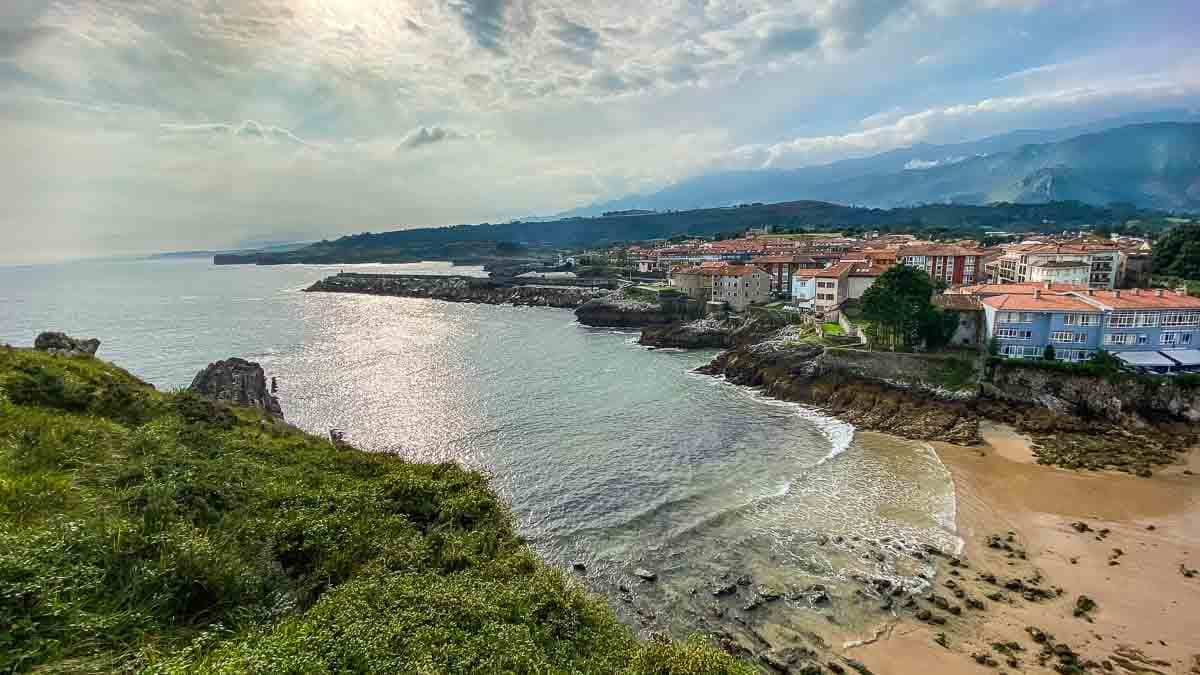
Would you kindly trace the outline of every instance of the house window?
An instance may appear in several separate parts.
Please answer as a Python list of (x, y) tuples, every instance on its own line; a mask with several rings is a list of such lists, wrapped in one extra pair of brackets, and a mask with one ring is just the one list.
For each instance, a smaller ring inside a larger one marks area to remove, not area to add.
[(1063, 324), (1069, 326), (1097, 326), (1100, 322), (1100, 318), (1098, 315), (1086, 314), (1067, 314), (1063, 316)]
[(1104, 344), (1109, 345), (1133, 345), (1136, 343), (1138, 336), (1134, 334), (1108, 334), (1104, 336)]
[(1162, 315), (1162, 326), (1189, 326), (1200, 325), (1200, 312), (1167, 312)]
[(1008, 345), (1001, 348), (1001, 354), (1007, 357), (1014, 358), (1036, 358), (1041, 356), (1041, 350), (1037, 347)]
[(1004, 339), (1028, 340), (1032, 339), (1032, 331), (1008, 328), (996, 329), (996, 337)]
[(1165, 332), (1160, 335), (1160, 345), (1176, 345), (1191, 344), (1192, 333), (1182, 332), (1174, 331), (1176, 332)]
[(1055, 342), (1072, 343), (1081, 343), (1086, 342), (1087, 337), (1087, 333), (1075, 333), (1068, 331), (1057, 331), (1052, 333), (1051, 337), (1051, 341)]
[(1148, 344), (1148, 336), (1143, 334), (1137, 336), (1137, 345), (1143, 345)]
[(1055, 359), (1068, 362), (1077, 362), (1089, 360), (1092, 353), (1088, 350), (1072, 349), (1056, 350)]
[(1121, 313), (1114, 313), (1108, 316), (1107, 326), (1115, 328), (1130, 327), (1135, 326), (1136, 320), (1136, 314), (1131, 312), (1125, 312)]
[(1142, 327), (1155, 326), (1158, 322), (1158, 316), (1156, 313), (1140, 312), (1137, 315), (1137, 326)]
[(1033, 313), (1023, 312), (1019, 313), (1015, 312), (1000, 312), (997, 316), (997, 321), (1000, 323), (1032, 323), (1033, 317)]

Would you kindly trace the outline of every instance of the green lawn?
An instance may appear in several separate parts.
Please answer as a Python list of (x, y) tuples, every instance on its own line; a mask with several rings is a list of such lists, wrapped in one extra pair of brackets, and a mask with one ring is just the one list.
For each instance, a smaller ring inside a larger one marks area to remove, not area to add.
[(246, 409), (231, 408), (188, 394), (163, 394), (100, 360), (58, 357), (28, 350), (0, 348), (0, 672), (323, 673), (343, 672), (748, 673), (751, 669), (704, 643), (641, 642), (619, 622), (605, 602), (540, 561), (514, 532), (511, 515), (481, 475), (454, 464), (414, 464), (395, 457), (341, 448)]
[(823, 334), (828, 335), (841, 336), (845, 334), (839, 323), (835, 322), (827, 322), (822, 325), (822, 330)]

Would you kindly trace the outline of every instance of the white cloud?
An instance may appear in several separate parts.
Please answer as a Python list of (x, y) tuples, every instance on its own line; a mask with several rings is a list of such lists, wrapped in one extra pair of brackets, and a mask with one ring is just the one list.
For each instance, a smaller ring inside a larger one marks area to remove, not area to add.
[[(1139, 51), (1097, 62), (1060, 52), (1055, 36), (1038, 32), (1060, 10), (1031, 2), (991, 0), (485, 0), (0, 0), (0, 156), (0, 235), (20, 249), (92, 251), (211, 246), (281, 230), (318, 236), (369, 229), (490, 220), (552, 211), (655, 187), (701, 171), (739, 166), (793, 166), (866, 154), (918, 141), (981, 134), (1041, 119), (1030, 111), (1070, 111), (1174, 101), (1194, 92), (1195, 65), (1183, 37), (1152, 60)], [(1038, 48), (1071, 68), (1038, 70), (1025, 53)], [(1029, 73), (1004, 78), (1003, 65), (1012, 62)], [(1144, 36), (1132, 31), (1120, 38), (1141, 50)], [(1028, 44), (1011, 45), (1018, 30), (1032, 31)], [(939, 57), (913, 68), (935, 45)], [(1073, 14), (1069, 29), (1087, 33)]]
[(936, 137), (941, 132), (952, 130), (967, 137), (984, 135), (1012, 127), (1014, 117), (1047, 110), (1067, 110), (1116, 100), (1127, 103), (1147, 102), (1154, 105), (1193, 101), (1200, 95), (1200, 76), (1177, 73), (1170, 77), (1149, 77), (1099, 84), (1095, 86), (1046, 91), (1017, 96), (990, 98), (975, 102), (934, 108), (902, 116), (892, 122), (844, 134), (797, 138), (774, 144), (739, 148), (732, 156), (742, 161), (757, 161), (764, 167), (801, 166), (821, 163), (848, 156), (859, 156), (907, 146)]

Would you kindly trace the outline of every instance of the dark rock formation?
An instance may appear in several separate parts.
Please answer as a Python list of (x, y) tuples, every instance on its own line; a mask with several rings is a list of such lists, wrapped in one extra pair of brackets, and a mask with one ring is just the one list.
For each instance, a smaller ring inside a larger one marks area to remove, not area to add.
[(72, 338), (61, 332), (43, 332), (36, 337), (34, 345), (35, 349), (53, 354), (69, 356), (94, 356), (101, 344), (100, 340), (94, 338), (82, 340)]
[(575, 313), (581, 324), (597, 327), (630, 327), (663, 326), (697, 318), (701, 312), (698, 303), (683, 296), (661, 299), (657, 302), (646, 300), (618, 291), (594, 298), (579, 306)]
[(238, 358), (232, 358), (210, 364), (196, 375), (188, 389), (210, 399), (229, 402), (237, 405), (261, 409), (276, 418), (283, 419), (283, 413), (277, 398), (270, 393), (267, 380), (262, 368), (259, 364)]
[(645, 327), (639, 340), (639, 344), (655, 347), (693, 349), (704, 349), (727, 348), (756, 341), (785, 325), (782, 320), (768, 314), (756, 314), (745, 317), (706, 318), (684, 323), (675, 323), (665, 326)]
[(979, 442), (978, 416), (967, 403), (938, 399), (932, 394), (918, 390), (896, 388), (838, 369), (825, 367), (821, 359), (825, 349), (821, 346), (779, 338), (733, 349), (723, 353), (700, 371), (714, 375), (723, 375), (732, 383), (763, 388), (766, 394), (775, 398), (816, 406), (863, 429), (882, 431), (907, 438), (969, 444)]
[(564, 308), (577, 308), (588, 300), (606, 292), (587, 286), (515, 285), (490, 279), (459, 276), (340, 274), (316, 282), (305, 290), (311, 292), (338, 292), (423, 298), (454, 302)]
[(757, 342), (739, 345), (719, 355), (699, 372), (725, 376), (732, 383), (762, 388), (771, 397), (812, 405), (860, 427), (914, 439), (967, 444), (979, 443), (979, 422), (985, 419), (1006, 423), (1032, 437), (1038, 462), (1076, 469), (1117, 469), (1146, 476), (1153, 466), (1172, 463), (1197, 442), (1199, 428), (1189, 421), (1191, 392), (1177, 383), (1146, 381), (1144, 386), (1155, 388), (1139, 398), (1114, 391), (1114, 384), (1102, 377), (1068, 376), (1035, 371), (1014, 376), (1015, 366), (995, 366), (994, 383), (985, 382), (975, 392), (977, 374), (972, 368), (953, 366), (952, 360), (933, 355), (883, 353), (825, 347), (805, 338), (801, 331), (788, 326)]
[(1107, 378), (1028, 368), (1017, 364), (998, 363), (992, 366), (991, 373), (986, 389), (991, 396), (1008, 400), (1029, 401), (1064, 415), (1092, 416), (1139, 425), (1151, 422), (1170, 421), (1193, 424), (1200, 422), (1200, 388), (1182, 386), (1168, 379), (1117, 375)]

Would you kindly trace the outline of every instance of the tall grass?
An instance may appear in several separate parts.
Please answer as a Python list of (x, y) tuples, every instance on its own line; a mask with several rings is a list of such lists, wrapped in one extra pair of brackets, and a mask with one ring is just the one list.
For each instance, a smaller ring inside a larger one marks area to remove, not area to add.
[(189, 394), (162, 394), (106, 363), (0, 347), (0, 672), (42, 670), (81, 672), (489, 672), (680, 673), (747, 672), (746, 666), (702, 643), (641, 643), (617, 621), (605, 603), (538, 561), (514, 532), (510, 515), (481, 476), (453, 464), (419, 464), (334, 446), (251, 411), (227, 407)]

